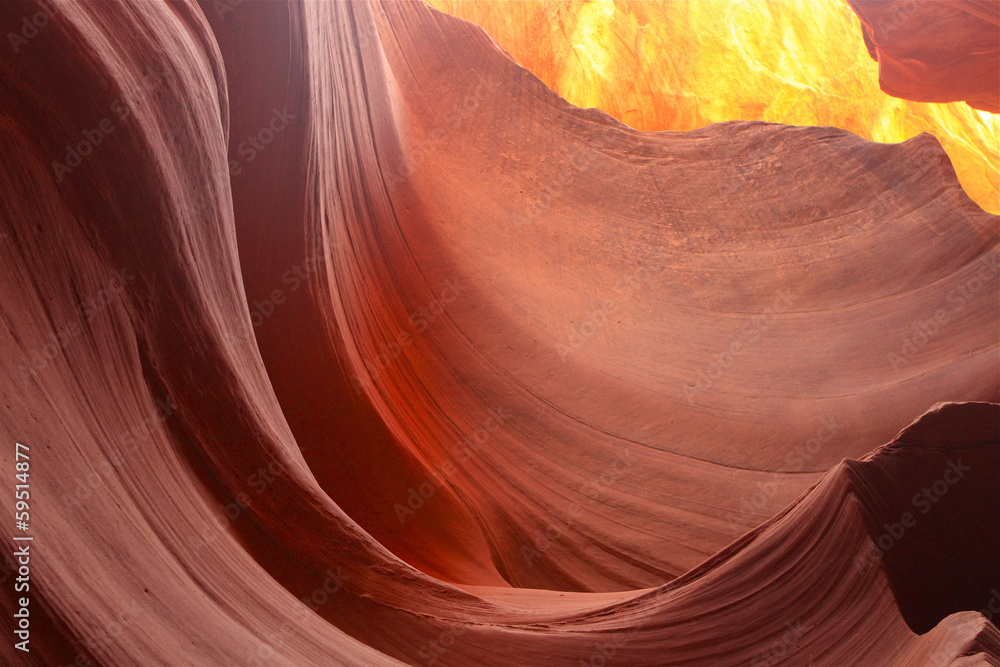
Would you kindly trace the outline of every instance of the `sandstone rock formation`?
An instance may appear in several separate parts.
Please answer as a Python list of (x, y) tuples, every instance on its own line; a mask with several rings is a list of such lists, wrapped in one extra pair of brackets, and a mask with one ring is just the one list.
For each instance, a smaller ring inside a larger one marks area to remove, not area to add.
[(428, 0), (433, 7), (479, 24), (511, 57), (576, 106), (599, 108), (633, 128), (648, 131), (686, 131), (729, 120), (756, 120), (796, 125), (834, 126), (880, 143), (899, 143), (927, 131), (941, 141), (967, 194), (988, 212), (1000, 212), (997, 161), (1000, 128), (995, 115), (973, 109), (962, 101), (930, 104), (913, 100), (964, 100), (969, 94), (891, 97), (880, 89), (880, 63), (873, 60), (863, 38), (865, 27), (857, 17), (875, 13), (891, 38), (908, 40), (905, 53), (897, 49), (893, 66), (909, 72), (911, 88), (945, 87), (964, 81), (996, 95), (997, 27), (972, 18), (939, 26), (936, 15), (950, 13), (962, 17), (981, 15), (992, 3), (919, 1), (865, 3), (857, 15), (844, 0), (782, 0), (778, 2), (664, 2), (657, 0), (545, 0)]
[[(0, 57), (0, 202), (0, 351), (0, 459), (13, 471), (15, 440), (31, 450), (31, 653), (1, 644), (8, 664), (425, 664), (480, 665), (992, 664), (1000, 654), (992, 591), (1000, 589), (998, 302), (998, 220), (966, 196), (944, 151), (930, 134), (889, 146), (835, 128), (732, 121), (689, 132), (644, 133), (562, 100), (473, 25), (416, 2), (214, 2), (190, 3), (0, 3), (0, 24), (44, 23)], [(18, 606), (10, 568), (2, 600), (6, 620)], [(0, 507), (12, 517), (14, 498), (5, 492)]]
[(1000, 112), (1000, 4), (987, 0), (968, 0), (937, 2), (850, 0), (850, 4), (863, 22), (865, 42), (873, 59), (879, 63), (880, 84), (883, 90), (893, 96), (922, 101), (937, 102), (964, 100), (972, 107), (996, 113)]

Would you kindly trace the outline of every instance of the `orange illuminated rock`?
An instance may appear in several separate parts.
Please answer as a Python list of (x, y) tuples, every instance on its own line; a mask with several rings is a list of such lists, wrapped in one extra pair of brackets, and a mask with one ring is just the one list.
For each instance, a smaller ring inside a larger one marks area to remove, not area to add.
[(1000, 112), (1000, 10), (996, 2), (971, 0), (946, 2), (916, 2), (912, 0), (850, 0), (850, 4), (863, 22), (865, 42), (873, 59), (879, 63), (879, 81), (883, 90), (896, 97), (927, 102), (945, 102), (964, 100), (972, 107), (995, 113)]
[[(31, 654), (0, 644), (4, 664), (562, 665), (929, 664), (996, 659), (1000, 637), (990, 618), (997, 579), (998, 379), (997, 220), (966, 197), (942, 148), (927, 134), (898, 145), (877, 145), (839, 128), (732, 122), (683, 133), (643, 134), (597, 111), (574, 108), (515, 63), (478, 28), (416, 2), (58, 3), (21, 52), (0, 51), (0, 318), (0, 459), (12, 470), (14, 441), (28, 444), (32, 458)], [(49, 5), (1, 3), (0, 25), (16, 25)], [(8, 588), (0, 603), (8, 620), (16, 603)], [(5, 493), (0, 511), (12, 517), (14, 496)]]
[[(718, 121), (745, 120), (840, 127), (873, 141), (896, 143), (927, 131), (937, 137), (948, 153), (964, 188), (986, 211), (1000, 212), (997, 147), (1000, 142), (1000, 118), (960, 103), (930, 104), (891, 97), (879, 89), (879, 65), (868, 56), (858, 18), (843, 0), (753, 0), (742, 2), (688, 2), (649, 0), (586, 1), (582, 0), (430, 0), (434, 7), (480, 24), (513, 58), (574, 105), (598, 108), (636, 129), (651, 131), (696, 129)], [(955, 81), (977, 79), (996, 92), (996, 28), (990, 44), (976, 59), (977, 69), (966, 69)], [(903, 6), (903, 11), (944, 3), (890, 2), (873, 1), (872, 8)], [(931, 42), (960, 39), (946, 29)], [(977, 45), (991, 35), (980, 31)], [(938, 102), (965, 97), (933, 97)], [(984, 68), (993, 57), (993, 74)], [(978, 6), (989, 8), (989, 0)]]

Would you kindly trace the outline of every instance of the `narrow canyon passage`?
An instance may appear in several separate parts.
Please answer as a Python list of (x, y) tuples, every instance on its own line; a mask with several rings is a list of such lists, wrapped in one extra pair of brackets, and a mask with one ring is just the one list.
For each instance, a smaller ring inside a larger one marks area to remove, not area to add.
[[(803, 3), (517, 2), (83, 2), (29, 0), (0, 4), (9, 48), (0, 55), (0, 180), (1, 454), (10, 488), (0, 504), (13, 527), (4, 542), (4, 664), (367, 665), (971, 665), (1000, 661), (1000, 413), (996, 74), (999, 13), (991, 2), (820, 4), (811, 17)], [(735, 53), (770, 86), (756, 104), (739, 69), (713, 78)], [(825, 64), (807, 60), (808, 30), (835, 51)]]

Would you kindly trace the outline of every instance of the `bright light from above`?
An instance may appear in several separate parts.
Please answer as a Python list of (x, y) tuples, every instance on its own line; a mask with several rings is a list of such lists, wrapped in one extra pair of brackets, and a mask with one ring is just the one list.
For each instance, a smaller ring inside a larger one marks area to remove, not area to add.
[(858, 18), (842, 0), (725, 1), (497, 0), (428, 0), (432, 6), (481, 25), (512, 57), (570, 102), (580, 107), (597, 107), (634, 128), (647, 131), (688, 130), (727, 120), (759, 120), (790, 124), (840, 127), (877, 142), (896, 143), (926, 131), (938, 138), (946, 150), (967, 193), (988, 212), (1000, 212), (998, 188), (1000, 117), (962, 103), (934, 104), (896, 99), (879, 90), (877, 65), (866, 51)]

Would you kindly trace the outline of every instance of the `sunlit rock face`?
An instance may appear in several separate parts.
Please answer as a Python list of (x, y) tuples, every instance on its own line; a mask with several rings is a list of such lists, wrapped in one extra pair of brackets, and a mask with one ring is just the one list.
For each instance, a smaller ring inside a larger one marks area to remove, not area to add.
[(1000, 112), (1000, 5), (986, 0), (967, 2), (919, 2), (852, 0), (851, 5), (863, 22), (866, 44), (872, 56), (879, 63), (880, 85), (885, 92), (901, 98), (933, 102), (964, 100), (972, 107), (996, 113)]
[[(434, 7), (480, 24), (513, 58), (574, 105), (599, 108), (632, 127), (646, 131), (689, 130), (730, 119), (841, 127), (873, 141), (895, 143), (928, 131), (944, 146), (967, 193), (989, 212), (1000, 212), (997, 163), (1000, 128), (996, 115), (984, 112), (997, 97), (997, 25), (977, 17), (997, 3), (885, 2), (854, 3), (860, 14), (882, 28), (877, 39), (890, 40), (880, 66), (868, 54), (859, 21), (848, 4), (835, 0), (796, 0), (737, 2), (689, 2), (552, 0), (429, 0)], [(879, 90), (880, 75), (886, 91), (907, 99), (892, 98)], [(959, 101), (967, 99), (981, 100), (973, 110)], [(950, 20), (944, 27), (938, 14), (946, 14)], [(913, 101), (954, 102), (950, 104), (925, 104)]]
[[(31, 451), (30, 653), (14, 645), (16, 543), (3, 543), (4, 665), (205, 665), (896, 665), (987, 664), (1000, 658), (1000, 519), (998, 222), (965, 193), (938, 141), (928, 134), (885, 145), (833, 126), (733, 120), (684, 132), (647, 133), (568, 103), (475, 26), (418, 2), (0, 3), (0, 25), (19, 31), (0, 61), (0, 460), (13, 472), (16, 441)], [(717, 23), (698, 34), (736, 44), (738, 23)], [(774, 54), (793, 66), (802, 53), (774, 42)], [(561, 14), (583, 26), (598, 3)], [(859, 64), (878, 76), (856, 30)], [(14, 518), (14, 494), (2, 493), (0, 511)]]

